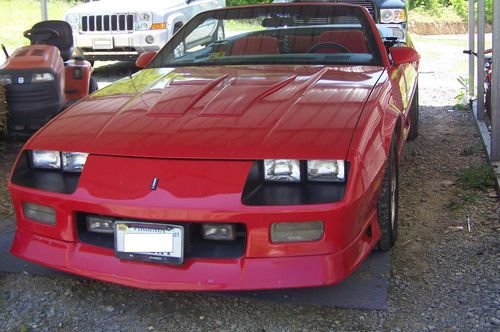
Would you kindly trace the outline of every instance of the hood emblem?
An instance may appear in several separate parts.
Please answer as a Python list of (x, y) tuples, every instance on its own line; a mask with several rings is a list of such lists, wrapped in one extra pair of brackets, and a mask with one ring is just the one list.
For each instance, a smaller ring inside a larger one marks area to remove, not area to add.
[(158, 186), (159, 178), (154, 178), (151, 185), (151, 190), (156, 190)]

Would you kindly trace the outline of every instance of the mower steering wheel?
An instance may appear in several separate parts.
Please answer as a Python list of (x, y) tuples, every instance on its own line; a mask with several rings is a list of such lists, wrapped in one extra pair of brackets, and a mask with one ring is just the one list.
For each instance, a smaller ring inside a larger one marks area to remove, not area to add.
[(312, 47), (307, 50), (307, 53), (314, 53), (322, 49), (335, 49), (341, 52), (342, 53), (351, 53), (349, 49), (348, 49), (344, 46), (340, 44), (332, 42), (323, 42), (312, 46)]
[(59, 32), (56, 30), (49, 28), (38, 28), (34, 30), (29, 30), (25, 31), (23, 35), (33, 43), (36, 43), (46, 41), (55, 38), (59, 37)]

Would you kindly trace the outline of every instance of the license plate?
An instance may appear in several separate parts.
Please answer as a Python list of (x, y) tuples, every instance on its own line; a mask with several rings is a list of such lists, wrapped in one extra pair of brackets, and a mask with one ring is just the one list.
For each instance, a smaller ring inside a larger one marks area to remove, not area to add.
[(171, 264), (183, 264), (184, 230), (182, 226), (166, 224), (134, 222), (117, 222), (115, 225), (115, 252), (117, 257), (122, 259), (135, 260)]
[(113, 38), (111, 37), (107, 38), (98, 38), (93, 40), (93, 48), (96, 50), (106, 50), (113, 49)]

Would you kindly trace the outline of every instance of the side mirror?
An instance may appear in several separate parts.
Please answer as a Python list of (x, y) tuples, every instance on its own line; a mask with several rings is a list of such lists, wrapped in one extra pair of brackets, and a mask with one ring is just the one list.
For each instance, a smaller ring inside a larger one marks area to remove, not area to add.
[(156, 55), (157, 53), (158, 52), (152, 51), (150, 52), (141, 53), (137, 59), (135, 63), (136, 66), (141, 69), (147, 67), (147, 66)]
[(420, 54), (414, 49), (410, 47), (392, 47), (388, 49), (390, 50), (389, 51), (392, 56), (394, 64), (397, 65), (416, 62), (420, 60)]

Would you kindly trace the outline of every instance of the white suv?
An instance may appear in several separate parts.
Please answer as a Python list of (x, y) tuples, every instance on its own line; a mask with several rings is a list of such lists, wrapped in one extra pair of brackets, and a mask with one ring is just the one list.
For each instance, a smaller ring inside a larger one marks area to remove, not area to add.
[(135, 60), (141, 52), (158, 51), (179, 28), (194, 16), (203, 11), (218, 8), (225, 7), (225, 0), (101, 0), (79, 5), (69, 10), (65, 15), (64, 19), (71, 24), (73, 31), (75, 52), (90, 61), (99, 60)]

